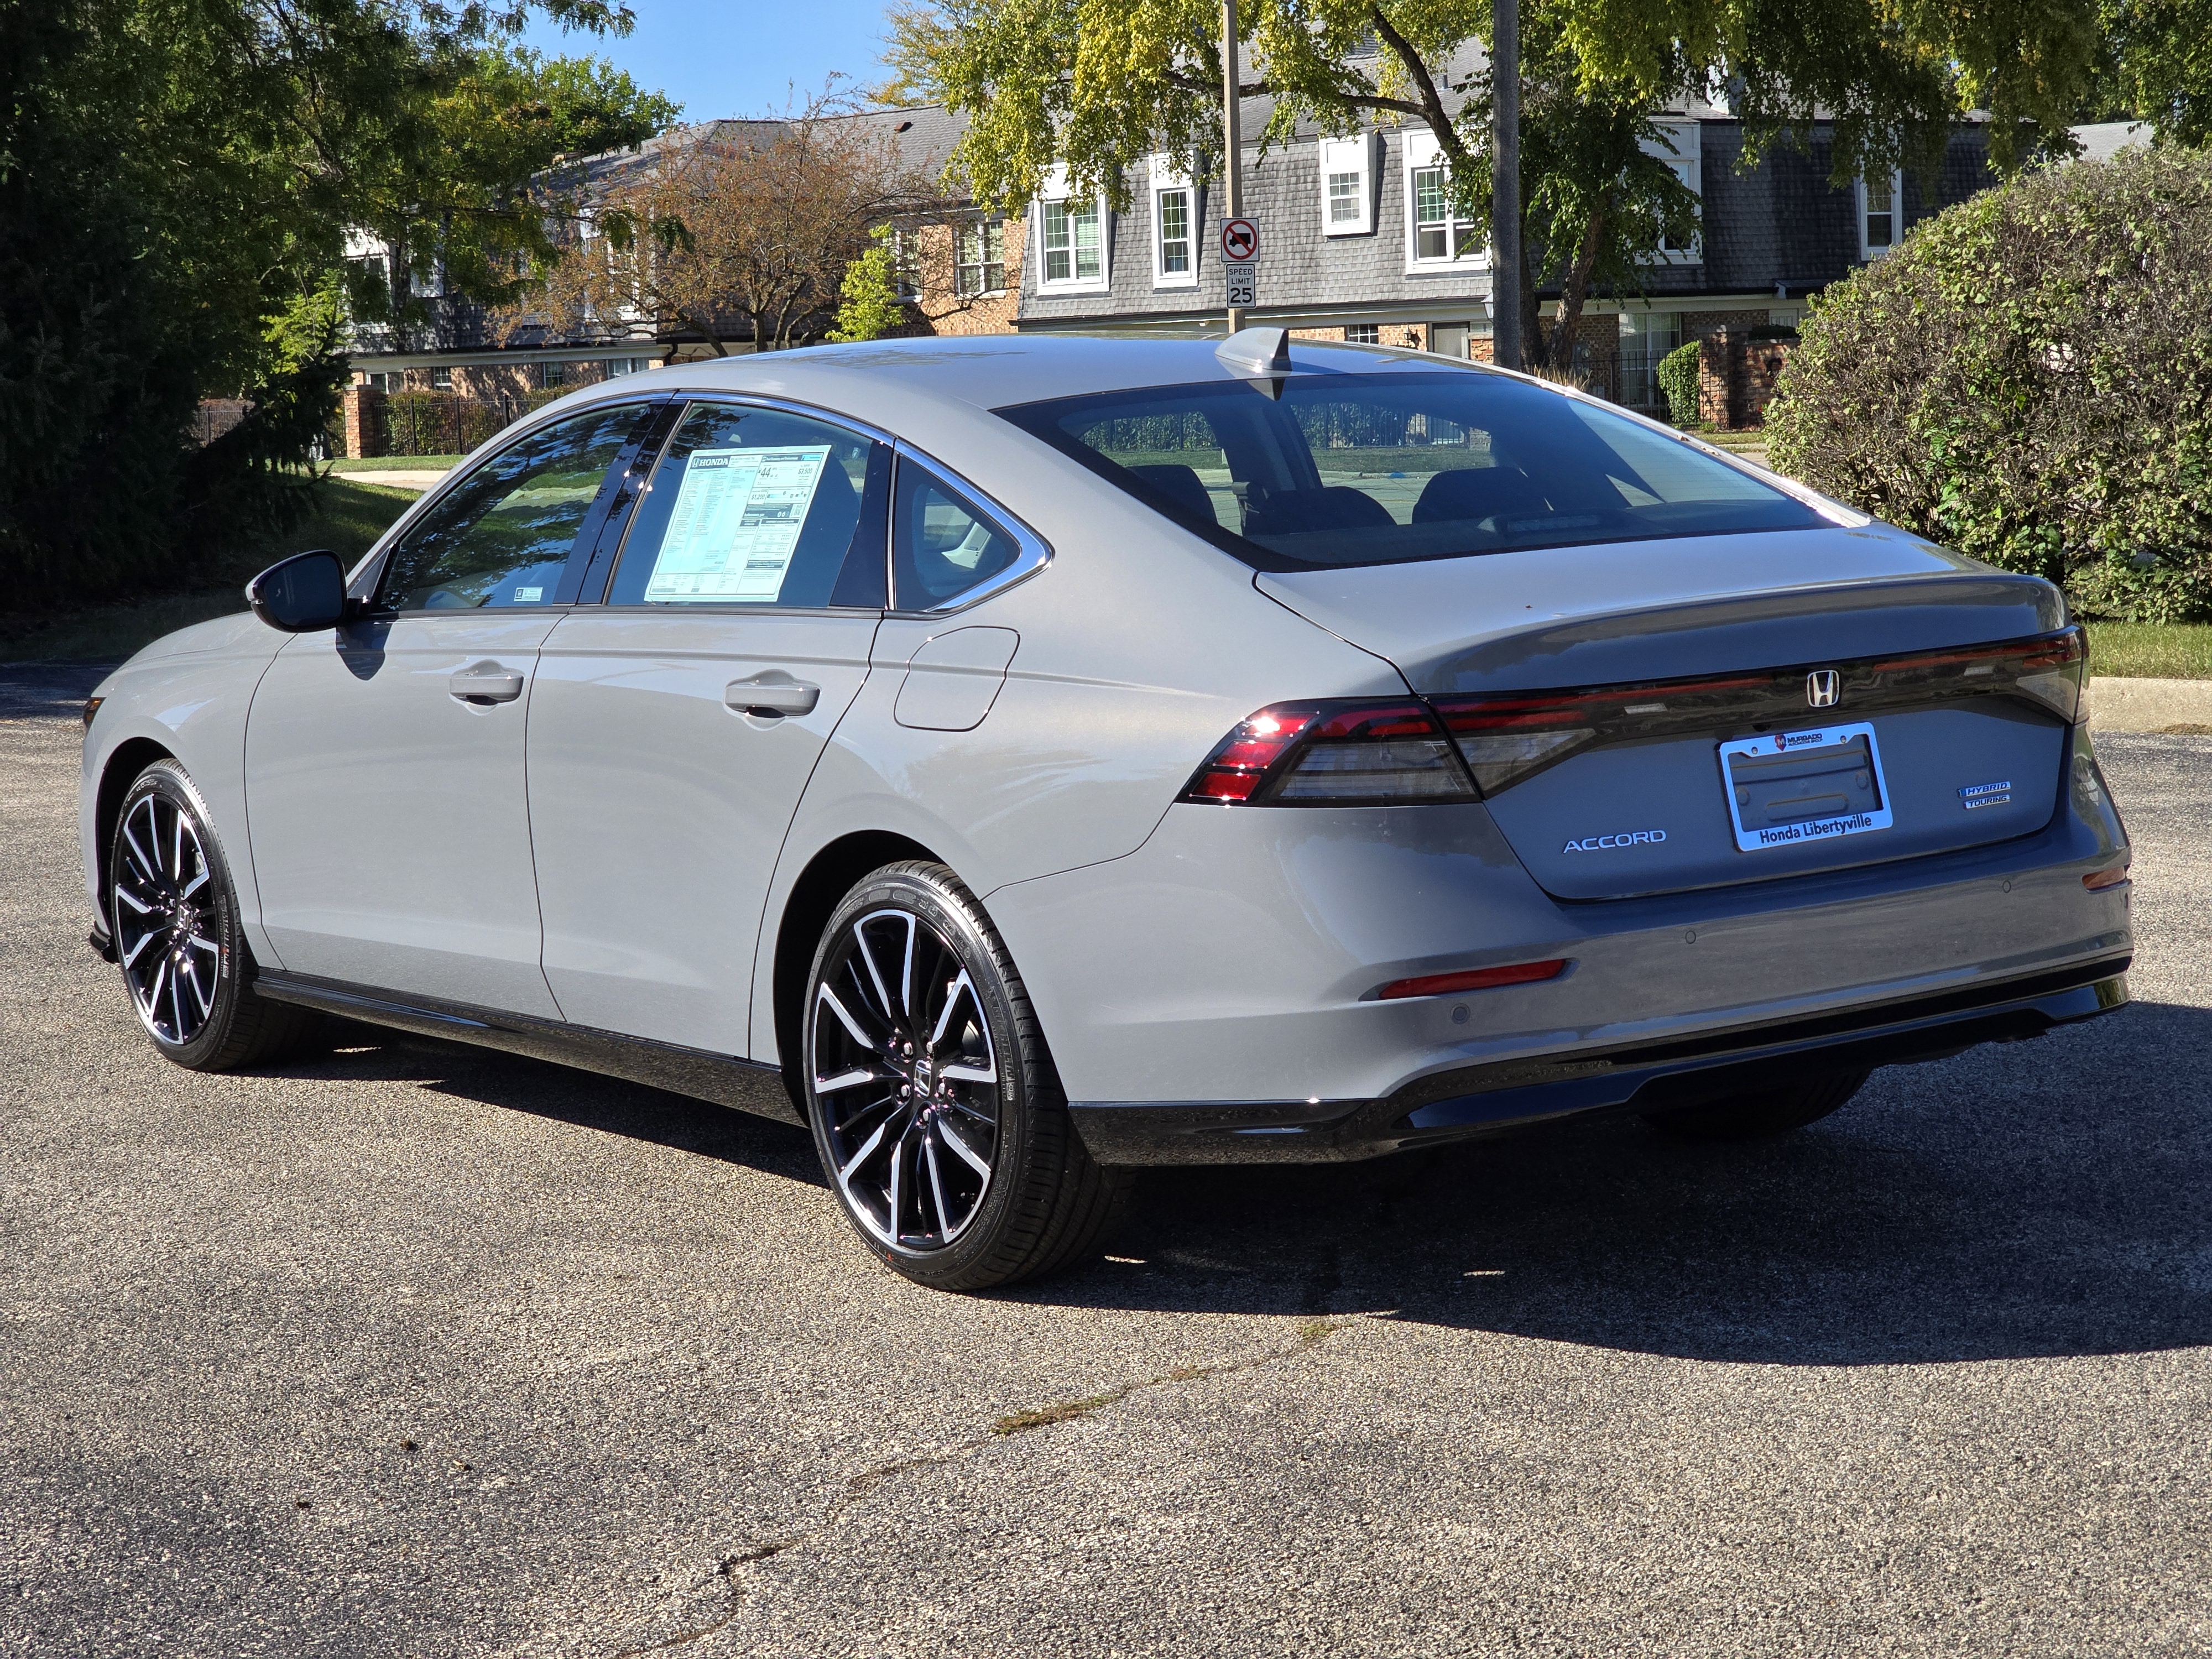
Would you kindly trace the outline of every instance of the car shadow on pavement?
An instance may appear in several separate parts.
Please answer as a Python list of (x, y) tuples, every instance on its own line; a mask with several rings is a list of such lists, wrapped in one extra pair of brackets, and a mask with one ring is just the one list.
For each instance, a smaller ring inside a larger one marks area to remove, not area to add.
[[(1768, 1364), (1867, 1364), (2149, 1352), (2212, 1341), (2212, 1010), (2140, 1003), (2095, 1024), (1927, 1065), (1881, 1071), (1844, 1110), (1804, 1132), (1763, 1143), (1718, 1146), (1678, 1144), (1630, 1116), (1561, 1122), (1451, 1147), (1352, 1165), (1187, 1168), (1146, 1171), (1128, 1222), (1095, 1264), (1000, 1296), (1039, 1305), (1313, 1316), (1358, 1312), (1430, 1324), (1686, 1358)], [(820, 1189), (823, 1181), (805, 1131), (653, 1090), (458, 1045), (371, 1034), (370, 1043), (298, 1068), (318, 1075), (410, 1079), (448, 1094), (755, 1167)]]
[(1624, 1350), (1752, 1363), (1863, 1364), (2146, 1352), (2212, 1341), (2212, 1011), (2141, 1004), (2094, 1025), (1926, 1065), (1881, 1071), (1850, 1106), (1808, 1130), (1767, 1142), (1721, 1147), (1674, 1143), (1634, 1118), (1588, 1119), (1358, 1166), (1154, 1171), (1134, 1219), (1097, 1269), (1024, 1293), (1041, 1301), (1313, 1313), (1347, 1311)]

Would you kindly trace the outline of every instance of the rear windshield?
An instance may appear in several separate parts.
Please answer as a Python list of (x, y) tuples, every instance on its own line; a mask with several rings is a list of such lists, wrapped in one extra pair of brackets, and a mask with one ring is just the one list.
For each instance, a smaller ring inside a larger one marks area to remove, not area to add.
[(1799, 501), (1671, 437), (1601, 408), (1520, 381), (1477, 370), (1304, 375), (1268, 380), (1208, 383), (1080, 396), (1002, 409), (1000, 415), (1070, 455), (1149, 505), (1260, 568), (1280, 570), (1383, 563), (1589, 543), (1814, 528), (1827, 522)]

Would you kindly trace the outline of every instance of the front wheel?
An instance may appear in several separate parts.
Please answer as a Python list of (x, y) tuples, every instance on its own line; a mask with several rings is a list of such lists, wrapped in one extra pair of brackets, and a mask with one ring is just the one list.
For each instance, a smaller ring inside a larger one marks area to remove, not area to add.
[(805, 1101), (825, 1173), (850, 1222), (873, 1251), (903, 1276), (939, 1289), (975, 1291), (1043, 1275), (1090, 1254), (1125, 1207), (1133, 1177), (1094, 1163), (1073, 1128), (1053, 1065), (1020, 978), (987, 915), (948, 868), (911, 861), (881, 868), (853, 889), (830, 918), (812, 963), (804, 1026)]
[(270, 1060), (295, 1049), (318, 1029), (316, 1015), (258, 998), (243, 978), (246, 953), (239, 922), (235, 890), (210, 817), (190, 777), (176, 761), (166, 759), (151, 763), (133, 782), (121, 805), (108, 859), (106, 902), (111, 939), (133, 1008), (159, 1052), (178, 1064), (197, 1070), (228, 1070)]
[(1819, 1073), (1797, 1085), (1733, 1096), (1698, 1105), (1644, 1115), (1647, 1123), (1674, 1138), (1699, 1141), (1738, 1141), (1764, 1139), (1794, 1131), (1835, 1112), (1851, 1099), (1868, 1079), (1869, 1072)]

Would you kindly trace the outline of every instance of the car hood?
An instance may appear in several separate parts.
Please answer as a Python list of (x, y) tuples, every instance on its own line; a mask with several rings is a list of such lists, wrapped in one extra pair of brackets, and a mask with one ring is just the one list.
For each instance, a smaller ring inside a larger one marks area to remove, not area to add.
[(2022, 637), (2064, 626), (2063, 596), (2041, 579), (2003, 573), (1884, 526), (1531, 550), (1429, 562), (1258, 575), (1260, 590), (1319, 626), (1390, 661), (1419, 692), (1509, 690), (1606, 684), (1828, 661)]

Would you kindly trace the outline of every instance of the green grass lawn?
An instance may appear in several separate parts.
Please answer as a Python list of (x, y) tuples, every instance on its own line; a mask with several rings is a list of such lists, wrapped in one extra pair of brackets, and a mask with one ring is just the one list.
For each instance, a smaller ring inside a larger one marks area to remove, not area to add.
[(2165, 625), (2094, 622), (2087, 625), (2089, 640), (2089, 664), (2092, 675), (2162, 678), (2212, 679), (2212, 625)]
[(334, 473), (341, 476), (381, 471), (424, 471), (449, 470), (465, 458), (458, 454), (410, 457), (379, 457), (337, 460), (331, 464)]
[(40, 619), (0, 618), (0, 663), (31, 661), (120, 661), (155, 639), (188, 625), (245, 610), (242, 586), (258, 571), (291, 552), (325, 547), (350, 566), (408, 506), (419, 498), (417, 492), (331, 477), (324, 482), (317, 513), (274, 543), (241, 549), (220, 574), (223, 580), (193, 591), (155, 595), (139, 601), (74, 610)]

